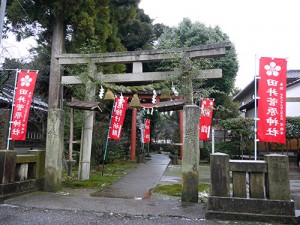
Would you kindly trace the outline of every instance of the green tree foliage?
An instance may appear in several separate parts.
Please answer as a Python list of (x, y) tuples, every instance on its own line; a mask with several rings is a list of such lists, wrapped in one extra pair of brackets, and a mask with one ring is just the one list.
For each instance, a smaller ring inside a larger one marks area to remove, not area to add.
[[(48, 91), (49, 81), (48, 77), (49, 73), (49, 65), (45, 65), (43, 60), (41, 60), (38, 56), (36, 59), (30, 62), (27, 62), (23, 60), (19, 59), (10, 59), (6, 58), (3, 64), (3, 69), (0, 76), (0, 91), (3, 84), (8, 84), (12, 86), (14, 85), (15, 79), (16, 69), (23, 69), (25, 70), (33, 68), (39, 68), (39, 70), (34, 96), (42, 99), (45, 100), (47, 95), (46, 94), (47, 89)], [(42, 55), (39, 56), (42, 57)]]
[[(17, 0), (10, 0), (7, 5), (7, 15), (8, 19), (6, 29), (14, 32), (17, 36), (18, 40), (32, 36), (36, 37), (39, 44), (50, 50), (51, 40), (53, 32), (53, 28), (54, 18), (60, 16), (63, 21), (64, 27), (64, 35), (66, 43), (65, 47), (67, 52), (77, 53), (81, 46), (88, 45), (97, 46), (97, 52), (107, 52), (142, 49), (150, 48), (152, 39), (154, 35), (153, 30), (152, 22), (148, 15), (144, 14), (143, 10), (138, 8), (139, 0), (126, 0), (126, 1), (112, 0), (25, 0), (21, 2)], [(94, 53), (92, 46), (90, 51)]]
[[(35, 50), (36, 56), (28, 68), (40, 69), (40, 74), (38, 80), (39, 89), (46, 95), (48, 89), (49, 79), (54, 72), (50, 70), (58, 66), (49, 66), (51, 59), (51, 51), (53, 51), (52, 58), (53, 59), (54, 54), (62, 52), (75, 53), (119, 52), (128, 50), (145, 49), (151, 48), (152, 41), (154, 36), (152, 24), (150, 19), (142, 10), (138, 9), (139, 0), (51, 0), (9, 0), (7, 6), (7, 16), (6, 31), (11, 31), (16, 34), (18, 40), (32, 36), (36, 37), (39, 45)], [(69, 87), (64, 87), (64, 93), (70, 96), (65, 96), (69, 101), (71, 96), (75, 96), (82, 100), (85, 97), (81, 87), (74, 90)], [(97, 68), (104, 73), (117, 73), (125, 70), (125, 66), (108, 66), (106, 67)], [(75, 74), (85, 70), (81, 67), (75, 67), (70, 72), (69, 68), (64, 67), (66, 73), (71, 72)], [(82, 133), (79, 127), (75, 127), (75, 135)], [(129, 125), (123, 128), (130, 130)], [(58, 38), (54, 39), (55, 34)], [(68, 128), (65, 133), (68, 134)], [(53, 46), (57, 46), (56, 50)], [(128, 147), (124, 147), (128, 151)], [(106, 113), (109, 114), (107, 109)]]
[(245, 154), (253, 154), (254, 126), (254, 118), (246, 118), (238, 117), (219, 121), (218, 125), (220, 129), (226, 131), (228, 135), (226, 141), (223, 140), (217, 143), (217, 151), (226, 153), (233, 157), (234, 155), (242, 156)]
[(286, 131), (287, 131), (286, 135), (288, 139), (300, 138), (300, 117), (288, 117), (286, 118), (287, 126), (286, 124), (287, 128)]
[(4, 84), (13, 86), (15, 81), (16, 68), (25, 68), (24, 66), (26, 63), (21, 60), (17, 59), (10, 59), (6, 58), (3, 64), (3, 67), (0, 76), (0, 92)]
[[(132, 51), (142, 49), (152, 49), (154, 37), (153, 26), (151, 23), (152, 22), (149, 16), (145, 14), (143, 10), (139, 9), (137, 10), (136, 11), (136, 16), (131, 20), (133, 21), (129, 21), (126, 23), (121, 23), (119, 26), (119, 36), (123, 45), (126, 46), (127, 50)], [(120, 11), (116, 11), (117, 14)]]
[[(201, 81), (197, 88), (196, 82), (194, 82), (194, 89), (200, 89), (202, 97), (210, 97), (215, 98), (215, 105), (222, 105), (226, 109), (229, 102), (228, 96), (234, 88), (234, 83), (238, 68), (238, 62), (234, 46), (233, 45), (225, 56), (214, 59), (205, 59), (195, 60), (193, 66), (197, 65), (195, 71), (201, 69), (222, 68), (222, 79), (211, 79), (205, 80), (205, 84)], [(208, 27), (204, 24), (199, 22), (192, 23), (190, 19), (185, 18), (177, 27), (166, 29), (159, 39), (158, 42), (157, 48), (164, 49), (168, 49), (186, 47), (224, 42), (230, 42), (229, 37), (221, 31), (220, 27)], [(220, 111), (219, 115), (225, 115), (227, 111)], [(214, 91), (208, 92), (209, 88), (213, 89)], [(233, 104), (230, 103), (231, 107), (229, 108), (234, 108)], [(233, 115), (229, 115), (229, 117), (233, 117)], [(222, 107), (216, 109), (216, 110), (223, 108)], [(223, 94), (220, 93), (221, 90)]]
[(287, 117), (286, 120), (286, 137), (288, 141), (295, 139), (297, 140), (297, 149), (300, 150), (300, 117)]
[(39, 44), (49, 50), (49, 45), (51, 45), (55, 18), (60, 17), (63, 23), (64, 33), (65, 40), (60, 41), (66, 41), (66, 47), (68, 51), (76, 52), (76, 49), (85, 44), (89, 44), (96, 41), (102, 51), (120, 51), (124, 49), (116, 35), (117, 33), (117, 28), (110, 24), (111, 20), (110, 17), (109, 0), (105, 0), (101, 1), (97, 0), (54, 0), (50, 1), (44, 0), (26, 0), (21, 3), (17, 0), (8, 1), (7, 9), (8, 23), (11, 23), (11, 30), (17, 34), (18, 39), (25, 38), (31, 36), (38, 36), (37, 40)]
[[(90, 53), (109, 52), (131, 50), (150, 48), (153, 40), (154, 33), (151, 19), (138, 7), (139, 0), (129, 0), (125, 1), (111, 0), (55, 0), (51, 1), (47, 0), (26, 0), (21, 2), (17, 0), (10, 0), (7, 5), (7, 29), (15, 33), (19, 40), (26, 37), (35, 36), (38, 42), (38, 47), (34, 49), (37, 54), (34, 60), (35, 69), (46, 68), (50, 64), (50, 60), (53, 31), (53, 27), (56, 22), (55, 18), (59, 18), (63, 24), (63, 30), (58, 31), (63, 33), (64, 40), (59, 40), (64, 43), (66, 52), (75, 53)], [(125, 66), (116, 65), (112, 66), (98, 68), (105, 73), (118, 73), (125, 70)], [(50, 72), (50, 68), (48, 72), (43, 71), (43, 75), (49, 76)], [(43, 84), (45, 87), (48, 82), (43, 80)], [(49, 88), (42, 88), (46, 91)]]

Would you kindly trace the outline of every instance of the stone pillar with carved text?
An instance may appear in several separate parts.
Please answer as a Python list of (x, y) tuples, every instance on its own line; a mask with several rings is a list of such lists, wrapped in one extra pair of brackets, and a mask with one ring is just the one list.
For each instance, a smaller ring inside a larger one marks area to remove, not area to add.
[(200, 110), (198, 106), (194, 105), (189, 105), (185, 106), (184, 105), (183, 124), (184, 135), (183, 138), (183, 150), (184, 152), (182, 162), (182, 193), (181, 200), (188, 202), (198, 202), (198, 179), (199, 157), (200, 153), (199, 146), (199, 138), (198, 133)]

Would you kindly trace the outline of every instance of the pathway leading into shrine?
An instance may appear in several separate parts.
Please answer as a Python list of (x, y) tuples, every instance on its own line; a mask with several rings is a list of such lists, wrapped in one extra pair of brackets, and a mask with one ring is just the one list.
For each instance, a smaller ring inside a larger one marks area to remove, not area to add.
[(170, 161), (169, 156), (165, 154), (153, 154), (150, 160), (140, 166), (127, 174), (118, 181), (103, 191), (92, 194), (94, 196), (114, 198), (136, 199), (140, 199), (147, 198), (150, 189), (154, 188), (159, 182)]

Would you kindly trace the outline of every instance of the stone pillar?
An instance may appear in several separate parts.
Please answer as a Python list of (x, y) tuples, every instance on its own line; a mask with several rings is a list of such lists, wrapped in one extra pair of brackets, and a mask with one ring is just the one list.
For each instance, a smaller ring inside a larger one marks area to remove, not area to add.
[(90, 160), (91, 156), (92, 138), (93, 128), (94, 116), (94, 112), (92, 111), (85, 111), (84, 116), (84, 121), (83, 130), (82, 135), (83, 133), (82, 142), (83, 140), (82, 148), (80, 152), (79, 166), (78, 179), (81, 180), (87, 180), (89, 179), (90, 169)]
[(45, 151), (43, 150), (29, 150), (28, 153), (37, 156), (37, 160), (35, 168), (35, 176), (37, 183), (38, 187), (40, 188), (44, 187), (45, 169)]
[(229, 197), (230, 195), (230, 184), (229, 163), (229, 155), (222, 153), (214, 153), (210, 155), (211, 175), (211, 196)]
[(16, 161), (16, 152), (11, 150), (0, 150), (0, 184), (7, 184), (15, 182)]
[(45, 174), (45, 190), (53, 192), (57, 191), (61, 188), (62, 166), (62, 160), (64, 145), (63, 141), (64, 133), (64, 111), (60, 109), (49, 109), (48, 112), (47, 130), (46, 151)]
[(267, 197), (271, 200), (286, 200), (290, 201), (291, 199), (290, 187), (289, 178), (289, 166), (288, 157), (283, 155), (275, 154), (270, 154), (265, 156), (265, 161), (266, 159), (268, 169), (267, 188), (267, 192), (268, 196)]
[[(11, 111), (10, 109), (0, 109), (0, 149), (4, 149), (3, 150), (7, 148), (7, 140), (9, 128), (10, 115)], [(10, 141), (11, 143), (12, 145), (12, 141)], [(12, 148), (11, 148), (9, 149), (14, 149)]]
[(136, 156), (136, 122), (137, 112), (137, 108), (132, 108), (132, 124), (131, 139), (131, 143), (130, 156), (130, 160), (133, 161), (135, 160)]
[(198, 202), (198, 177), (199, 157), (200, 153), (199, 148), (199, 122), (200, 110), (198, 106), (192, 105), (184, 106), (183, 121), (183, 128), (184, 132), (183, 139), (183, 153), (184, 151), (182, 162), (182, 193), (181, 200), (188, 202)]
[[(80, 151), (79, 168), (78, 175), (78, 179), (81, 180), (89, 180), (90, 168), (91, 153), (92, 145), (93, 128), (94, 120), (94, 111), (85, 111), (84, 116), (83, 135), (82, 139), (83, 141), (82, 148)], [(92, 81), (89, 80), (86, 85), (86, 95), (85, 100), (88, 101), (93, 101), (95, 96), (95, 91), (96, 93), (95, 87), (92, 82)], [(96, 65), (91, 63), (90, 65), (89, 63), (89, 76), (94, 77), (95, 75), (96, 69)]]

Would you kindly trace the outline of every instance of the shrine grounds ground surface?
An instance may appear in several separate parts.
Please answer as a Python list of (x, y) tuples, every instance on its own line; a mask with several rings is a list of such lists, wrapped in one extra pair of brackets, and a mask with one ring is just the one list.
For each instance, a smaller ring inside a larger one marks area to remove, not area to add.
[[(94, 189), (65, 189), (58, 193), (36, 192), (9, 199), (0, 205), (0, 224), (7, 225), (58, 224), (75, 224), (73, 225), (82, 224), (144, 224), (170, 224), (175, 225), (184, 224), (188, 225), (193, 224), (197, 224), (214, 225), (212, 224), (270, 225), (271, 223), (228, 221), (205, 220), (205, 204), (201, 203), (187, 203), (181, 202), (179, 198), (166, 196), (158, 194), (151, 194), (151, 190), (158, 184), (172, 184), (181, 182), (181, 166), (169, 165), (170, 160), (167, 154), (156, 154), (151, 156), (151, 160), (141, 164), (117, 182), (101, 193), (97, 193)], [(291, 168), (290, 174), (292, 197), (296, 204), (296, 216), (300, 214), (300, 168)], [(199, 182), (209, 182), (209, 168), (200, 166)]]

